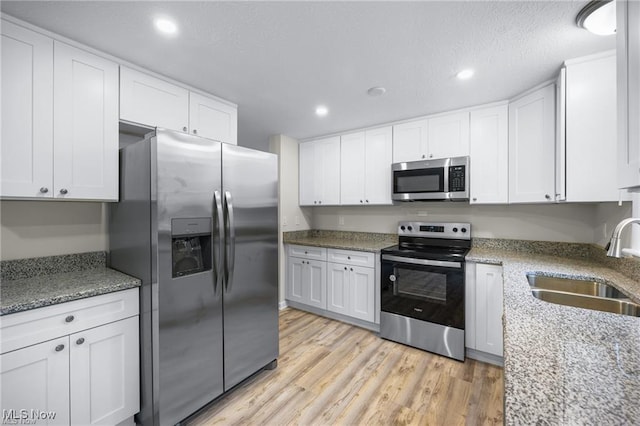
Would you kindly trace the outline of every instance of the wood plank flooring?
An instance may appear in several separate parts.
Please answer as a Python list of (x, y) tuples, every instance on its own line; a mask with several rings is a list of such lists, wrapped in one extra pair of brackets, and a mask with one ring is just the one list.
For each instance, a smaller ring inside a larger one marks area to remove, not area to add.
[(276, 370), (260, 372), (189, 420), (188, 425), (470, 425), (503, 424), (503, 373), (501, 368), (469, 359), (463, 363), (379, 338), (373, 332), (294, 309), (288, 308), (280, 312), (280, 355)]

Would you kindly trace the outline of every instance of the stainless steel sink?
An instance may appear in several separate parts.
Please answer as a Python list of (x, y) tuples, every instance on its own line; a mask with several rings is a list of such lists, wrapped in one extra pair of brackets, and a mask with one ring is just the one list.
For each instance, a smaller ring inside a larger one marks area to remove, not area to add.
[(595, 279), (581, 279), (554, 277), (536, 274), (528, 274), (527, 278), (531, 287), (540, 289), (565, 292), (577, 294), (618, 299), (627, 299), (628, 297), (613, 286)]
[(629, 300), (618, 299), (593, 296), (581, 295), (573, 293), (532, 288), (531, 290), (534, 297), (547, 302), (563, 305), (614, 313), (638, 317), (640, 317), (640, 305), (634, 303)]

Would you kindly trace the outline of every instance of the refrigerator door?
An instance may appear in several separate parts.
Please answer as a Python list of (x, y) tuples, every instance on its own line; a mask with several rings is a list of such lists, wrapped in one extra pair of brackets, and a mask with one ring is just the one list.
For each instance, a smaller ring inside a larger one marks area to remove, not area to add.
[(277, 207), (277, 156), (267, 153), (230, 145), (223, 144), (222, 155), (223, 159), (224, 211), (227, 241), (225, 247), (224, 336), (225, 392), (278, 357), (278, 294)]
[(157, 285), (152, 299), (157, 309), (157, 338), (153, 345), (157, 347), (157, 359), (154, 366), (154, 387), (156, 391), (158, 412), (157, 423), (163, 425), (176, 424), (218, 396), (223, 392), (223, 332), (221, 284), (217, 279), (220, 240), (215, 194), (221, 192), (221, 143), (180, 133), (158, 130), (152, 145), (152, 154), (155, 150), (155, 190), (152, 182), (152, 191), (156, 198), (157, 232)]

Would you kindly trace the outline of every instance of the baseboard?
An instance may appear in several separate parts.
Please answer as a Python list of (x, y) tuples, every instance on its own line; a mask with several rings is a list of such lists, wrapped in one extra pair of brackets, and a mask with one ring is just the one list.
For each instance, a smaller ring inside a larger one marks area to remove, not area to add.
[(503, 357), (488, 353), (469, 348), (466, 348), (466, 357), (479, 361), (491, 364), (502, 367), (504, 366), (504, 361)]
[(280, 311), (281, 310), (282, 310), (288, 307), (287, 301), (286, 300), (284, 301), (280, 301), (278, 305)]
[(380, 328), (379, 324), (372, 323), (333, 312), (323, 309), (310, 306), (292, 301), (289, 300), (285, 302), (290, 307), (308, 312), (321, 316), (340, 321), (372, 331), (379, 334)]

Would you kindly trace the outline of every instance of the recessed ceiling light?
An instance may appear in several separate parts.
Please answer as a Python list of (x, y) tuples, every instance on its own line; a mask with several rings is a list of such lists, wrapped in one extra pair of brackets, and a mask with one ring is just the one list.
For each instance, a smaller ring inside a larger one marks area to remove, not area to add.
[(465, 80), (470, 78), (474, 75), (474, 71), (471, 69), (466, 69), (457, 73), (456, 76), (459, 79)]
[(386, 89), (383, 87), (371, 87), (367, 92), (369, 96), (375, 97), (384, 95), (386, 93)]
[(154, 24), (157, 30), (162, 33), (171, 35), (177, 33), (177, 26), (175, 22), (169, 19), (165, 18), (158, 18), (154, 20)]
[(611, 35), (616, 33), (616, 2), (611, 0), (600, 0), (598, 1), (590, 1), (578, 14), (576, 18), (576, 24), (580, 27), (585, 29), (594, 34), (601, 35)]
[(328, 113), (328, 108), (324, 106), (318, 106), (315, 111), (318, 116), (326, 116)]

